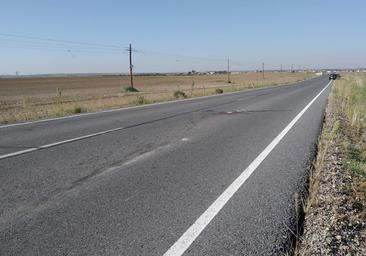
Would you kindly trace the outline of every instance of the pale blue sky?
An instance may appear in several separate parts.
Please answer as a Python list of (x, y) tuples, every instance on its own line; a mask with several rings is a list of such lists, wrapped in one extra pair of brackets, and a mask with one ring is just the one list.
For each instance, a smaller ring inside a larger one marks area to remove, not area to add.
[[(225, 69), (227, 56), (232, 59), (232, 68), (237, 70), (258, 69), (264, 61), (267, 68), (278, 69), (282, 63), (283, 68), (289, 68), (292, 63), (296, 67), (317, 68), (328, 67), (332, 68), (359, 67), (366, 67), (366, 1), (341, 0), (263, 1), (230, 0), (222, 1), (213, 0), (151, 1), (135, 0), (131, 1), (55, 0), (0, 0), (0, 74), (14, 74), (16, 70), (21, 74), (49, 73), (108, 72), (128, 72), (128, 57), (124, 49), (130, 42), (137, 51), (134, 55), (135, 72), (163, 72), (197, 70), (212, 70)], [(4, 34), (82, 42), (104, 44), (109, 46), (102, 46), (43, 41), (28, 38), (14, 37)]]

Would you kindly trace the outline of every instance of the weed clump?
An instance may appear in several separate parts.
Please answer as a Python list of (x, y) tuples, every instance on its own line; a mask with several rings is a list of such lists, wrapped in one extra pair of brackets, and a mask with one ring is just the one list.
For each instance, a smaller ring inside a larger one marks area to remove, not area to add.
[(87, 112), (87, 108), (79, 106), (77, 106), (75, 107), (66, 109), (62, 109), (57, 112), (56, 115), (57, 116), (61, 116), (77, 114), (83, 113)]
[(348, 169), (354, 173), (355, 174), (362, 177), (366, 177), (366, 152), (360, 149), (356, 146), (352, 144), (348, 144), (346, 147), (346, 152), (345, 156), (347, 156), (343, 159), (343, 163), (346, 167)]
[(224, 92), (223, 89), (219, 88), (218, 87), (215, 91), (216, 94), (222, 94)]
[(187, 96), (183, 91), (177, 90), (179, 91), (175, 91), (174, 94), (173, 94), (176, 99), (183, 98), (187, 98)]
[(135, 101), (135, 103), (134, 101), (135, 105), (144, 105), (149, 103), (149, 101), (143, 96), (138, 96)]
[(134, 87), (128, 86), (130, 87), (126, 87), (125, 90), (125, 92), (139, 92), (139, 90)]
[(87, 108), (78, 106), (79, 107), (75, 107), (73, 110), (74, 115), (75, 114), (87, 112)]

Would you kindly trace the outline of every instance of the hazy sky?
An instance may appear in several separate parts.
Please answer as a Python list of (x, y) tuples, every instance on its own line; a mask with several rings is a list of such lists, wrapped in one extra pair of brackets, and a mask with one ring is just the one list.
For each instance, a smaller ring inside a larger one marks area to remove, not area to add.
[[(355, 68), (366, 65), (366, 1), (338, 0), (298, 0), (285, 1), (265, 0), (257, 1), (233, 0), (219, 1), (215, 0), (145, 1), (133, 0), (129, 1), (57, 0), (0, 0), (0, 74), (13, 74), (17, 71), (21, 74), (44, 73), (115, 72), (128, 72), (128, 55), (124, 49), (131, 42), (137, 51), (134, 55), (134, 66), (136, 72), (161, 72), (197, 70), (217, 70), (226, 68), (226, 58), (230, 56), (232, 69), (258, 69), (264, 61), (266, 68), (279, 69), (282, 63), (284, 69), (291, 65), (309, 68), (328, 67), (340, 68), (347, 67)], [(38, 40), (28, 37), (53, 39), (89, 43), (83, 44), (56, 41)]]

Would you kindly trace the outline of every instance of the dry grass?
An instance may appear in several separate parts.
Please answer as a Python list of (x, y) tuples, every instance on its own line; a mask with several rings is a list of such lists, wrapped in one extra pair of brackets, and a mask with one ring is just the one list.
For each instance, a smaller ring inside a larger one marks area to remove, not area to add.
[(320, 186), (320, 179), (321, 171), (323, 171), (326, 163), (326, 157), (328, 153), (330, 144), (335, 138), (339, 132), (340, 122), (336, 121), (332, 127), (331, 123), (329, 126), (324, 126), (321, 134), (318, 141), (318, 148), (317, 157), (313, 164), (313, 168), (311, 169), (309, 185), (308, 190), (308, 196), (307, 201), (304, 205), (304, 213), (307, 213), (311, 207), (316, 207), (318, 203), (318, 198), (317, 196), (319, 192)]
[(79, 77), (37, 78), (15, 79), (0, 79), (0, 123), (10, 123), (20, 121), (32, 120), (41, 118), (68, 115), (83, 112), (100, 110), (140, 104), (143, 96), (143, 104), (163, 101), (174, 100), (174, 91), (183, 91), (188, 97), (193, 97), (214, 94), (217, 88), (221, 88), (225, 92), (289, 83), (309, 78), (313, 74), (303, 73), (266, 73), (264, 80), (261, 74), (252, 72), (234, 75), (230, 76), (232, 83), (228, 84), (225, 75), (179, 76), (135, 76), (135, 86), (140, 92), (126, 92), (125, 88), (129, 86), (129, 78), (125, 76), (101, 76)]
[(335, 98), (339, 104), (340, 110), (348, 120), (351, 126), (353, 132), (356, 132), (356, 134), (360, 135), (365, 127), (366, 109), (366, 74), (356, 74), (358, 75), (345, 74), (341, 80), (337, 81), (337, 85), (335, 86), (334, 95)]
[[(354, 196), (361, 199), (366, 206), (366, 126), (366, 74), (360, 74), (354, 75), (346, 74), (342, 80), (337, 85), (334, 90), (334, 96), (338, 104), (341, 114), (344, 118), (344, 120), (340, 120), (341, 134), (343, 138), (342, 148), (344, 157), (343, 162), (344, 167), (350, 171), (353, 177), (354, 185), (353, 190)], [(366, 207), (365, 207), (363, 215), (366, 219)]]

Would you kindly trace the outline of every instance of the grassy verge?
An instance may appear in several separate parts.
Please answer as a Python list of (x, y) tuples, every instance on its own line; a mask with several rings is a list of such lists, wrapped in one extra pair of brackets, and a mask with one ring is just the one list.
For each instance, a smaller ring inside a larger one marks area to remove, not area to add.
[[(337, 133), (341, 138), (342, 143), (341, 145), (343, 156), (343, 165), (352, 175), (354, 179), (354, 196), (359, 197), (365, 204), (366, 182), (366, 112), (366, 75), (360, 75), (356, 76), (347, 76), (344, 80), (340, 81), (339, 85), (335, 87), (334, 96), (339, 107), (343, 119), (339, 120), (340, 126), (339, 132)], [(364, 216), (366, 218), (366, 209), (363, 210)]]
[[(332, 132), (337, 139), (338, 144), (340, 148), (342, 159), (342, 164), (345, 170), (347, 170), (352, 177), (353, 183), (353, 187), (351, 193), (352, 196), (361, 200), (365, 206), (366, 200), (366, 130), (366, 75), (346, 75), (343, 79), (337, 82), (332, 95), (338, 107), (339, 118), (334, 124)], [(363, 210), (363, 216), (366, 217), (366, 207)]]
[(319, 140), (317, 157), (310, 177), (308, 197), (304, 206), (305, 216), (305, 226), (303, 236), (299, 238), (300, 247), (295, 250), (295, 255), (366, 255), (366, 130), (365, 122), (366, 114), (366, 74), (344, 74), (341, 80), (336, 81), (329, 99), (323, 130)]

